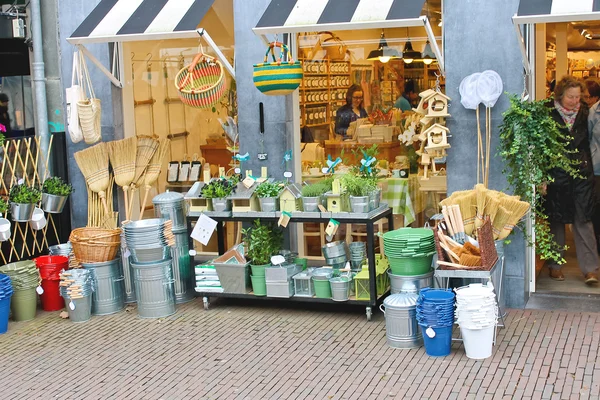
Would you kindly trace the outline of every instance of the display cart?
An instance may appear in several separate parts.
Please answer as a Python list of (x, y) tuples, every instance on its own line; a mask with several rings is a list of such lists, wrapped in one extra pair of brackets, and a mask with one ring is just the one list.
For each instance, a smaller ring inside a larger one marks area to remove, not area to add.
[[(293, 213), (289, 223), (322, 223), (327, 224), (330, 219), (334, 219), (342, 224), (362, 224), (366, 226), (366, 242), (369, 277), (369, 284), (370, 300), (360, 300), (350, 299), (343, 303), (354, 305), (365, 305), (367, 320), (371, 320), (372, 308), (377, 306), (378, 302), (386, 296), (389, 291), (377, 297), (376, 278), (375, 236), (374, 226), (376, 222), (383, 218), (388, 218), (388, 230), (393, 230), (393, 216), (392, 211), (387, 204), (383, 204), (378, 208), (365, 214), (344, 212), (340, 213), (322, 212), (303, 212)], [(281, 212), (264, 213), (260, 212), (250, 212), (238, 213), (224, 212), (204, 212), (204, 214), (217, 221), (218, 251), (220, 255), (225, 253), (225, 234), (222, 222), (234, 221), (251, 222), (257, 219), (276, 222), (280, 218)], [(203, 297), (204, 308), (208, 310), (210, 297), (241, 298), (281, 301), (281, 298), (256, 296), (250, 293), (241, 294), (231, 293), (196, 292), (196, 296)], [(331, 299), (293, 296), (282, 300), (298, 302), (327, 303), (339, 303)], [(191, 234), (193, 226), (202, 212), (189, 212), (187, 218), (188, 233)], [(190, 236), (190, 248), (194, 248), (193, 240)]]

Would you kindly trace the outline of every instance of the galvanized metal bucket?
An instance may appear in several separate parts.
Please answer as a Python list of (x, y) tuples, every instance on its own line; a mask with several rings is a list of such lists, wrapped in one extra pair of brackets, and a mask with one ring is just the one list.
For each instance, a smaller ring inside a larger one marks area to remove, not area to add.
[(68, 196), (62, 196), (54, 195), (46, 193), (42, 193), (41, 207), (43, 211), (49, 213), (53, 214), (57, 214), (62, 212), (66, 203)]
[(175, 313), (175, 297), (174, 280), (172, 276), (172, 259), (150, 264), (137, 264), (130, 259), (130, 264), (132, 268), (135, 289), (137, 300), (139, 317), (144, 318), (159, 318), (166, 317)]
[(388, 296), (380, 306), (380, 310), (385, 313), (387, 342), (390, 347), (397, 348), (415, 348), (423, 345), (423, 339), (421, 329), (416, 320), (416, 304), (418, 299), (418, 295), (413, 293), (402, 293)]
[(319, 212), (319, 208), (318, 207), (321, 203), (321, 197), (304, 197), (302, 198), (303, 206), (303, 210), (306, 212)]
[(189, 252), (189, 238), (187, 234), (187, 230), (180, 232), (173, 232), (176, 240), (176, 245), (172, 249), (172, 266), (174, 282), (176, 304), (184, 303), (193, 300), (195, 297), (195, 275), (191, 267)]
[[(75, 323), (86, 322), (91, 318), (92, 302), (92, 294), (78, 298), (71, 299), (67, 296), (63, 296), (65, 302), (69, 317), (70, 320)], [(74, 309), (71, 309), (70, 305), (71, 301), (73, 303)]]
[(391, 270), (388, 270), (388, 274), (390, 279), (391, 289), (391, 294), (404, 293), (417, 293), (424, 288), (429, 288), (433, 286), (433, 270), (425, 274), (408, 276), (402, 275), (396, 275), (391, 272)]
[(11, 211), (11, 217), (13, 221), (20, 222), (26, 222), (30, 220), (34, 210), (36, 204), (26, 204), (10, 203)]
[(347, 277), (337, 277), (335, 278), (330, 278), (329, 281), (331, 286), (332, 300), (337, 301), (347, 301), (349, 296), (350, 286), (351, 279)]
[(369, 196), (350, 196), (350, 207), (352, 212), (355, 213), (368, 213), (369, 211), (369, 207), (370, 201)]
[(263, 198), (259, 198), (260, 207), (262, 212), (271, 212), (278, 211), (279, 207), (279, 198), (275, 197), (265, 197)]
[(226, 199), (224, 198), (220, 199), (216, 198), (213, 198), (212, 201), (213, 210), (217, 212), (231, 211), (231, 200)]
[(155, 217), (162, 218), (173, 221), (173, 229), (182, 229), (186, 227), (185, 215), (186, 215), (184, 196), (180, 193), (174, 192), (166, 192), (155, 196), (152, 200), (154, 205)]
[(120, 311), (124, 308), (125, 298), (124, 278), (122, 272), (120, 258), (111, 261), (100, 263), (81, 263), (82, 267), (91, 271), (92, 278), (94, 283), (95, 290), (93, 293), (92, 314), (97, 315), (107, 315), (116, 313)]
[(369, 209), (372, 210), (376, 209), (380, 206), (381, 190), (380, 188), (375, 189), (377, 190), (372, 191), (369, 195)]

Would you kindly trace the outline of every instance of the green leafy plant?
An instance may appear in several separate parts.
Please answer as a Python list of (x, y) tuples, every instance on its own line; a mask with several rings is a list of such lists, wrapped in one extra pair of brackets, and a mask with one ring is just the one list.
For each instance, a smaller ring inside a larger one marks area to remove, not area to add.
[(326, 193), (329, 189), (328, 185), (320, 182), (308, 185), (303, 186), (301, 192), (302, 190), (302, 196), (305, 197), (318, 197)]
[(8, 202), (2, 197), (0, 197), (0, 214), (5, 214), (8, 209)]
[(378, 159), (375, 163), (370, 165), (370, 170), (367, 168), (361, 168), (362, 165), (360, 161), (365, 158), (365, 153), (368, 157), (372, 157), (376, 159), (379, 154), (379, 150), (377, 144), (374, 144), (369, 148), (360, 147), (352, 150), (355, 158), (359, 162), (351, 167), (351, 173), (358, 176), (365, 177), (377, 177), (380, 171), (378, 167), (379, 161)]
[(347, 174), (341, 177), (343, 187), (348, 194), (355, 197), (368, 196), (372, 191), (376, 189), (376, 183), (375, 179), (361, 176), (353, 174)]
[(202, 197), (209, 199), (214, 198), (225, 198), (231, 195), (235, 191), (238, 180), (237, 178), (227, 179), (229, 178), (221, 178), (213, 180), (204, 186), (201, 191)]
[(283, 231), (272, 222), (263, 225), (257, 218), (251, 227), (242, 230), (242, 235), (248, 258), (253, 265), (262, 265), (269, 264), (271, 256), (279, 253), (282, 248), (283, 242)]
[(278, 197), (283, 189), (282, 183), (278, 182), (273, 182), (265, 181), (260, 183), (256, 189), (255, 192), (259, 198), (271, 198)]
[[(564, 137), (560, 130), (560, 126), (552, 117), (546, 100), (534, 101), (522, 101), (515, 95), (510, 95), (510, 107), (503, 115), (503, 121), (500, 127), (500, 139), (499, 154), (505, 161), (504, 173), (508, 182), (513, 188), (516, 195), (520, 196), (522, 200), (530, 203), (535, 227), (535, 242), (538, 253), (542, 259), (549, 259), (561, 264), (565, 263), (559, 252), (564, 249), (556, 243), (549, 227), (548, 218), (543, 207), (543, 197), (540, 188), (547, 183), (552, 181), (551, 170), (555, 168), (562, 169), (573, 177), (577, 176), (576, 166), (577, 162), (570, 159), (567, 154), (575, 152), (567, 148), (570, 137)], [(527, 240), (531, 243), (531, 238), (527, 236)]]
[(10, 189), (9, 198), (10, 202), (18, 204), (33, 204), (38, 203), (41, 199), (41, 193), (38, 189), (34, 187), (30, 187), (25, 184), (19, 184), (14, 186)]
[(52, 177), (45, 180), (42, 186), (42, 192), (48, 194), (59, 196), (68, 196), (73, 192), (73, 188), (71, 184), (67, 183), (61, 178), (57, 176), (58, 177)]

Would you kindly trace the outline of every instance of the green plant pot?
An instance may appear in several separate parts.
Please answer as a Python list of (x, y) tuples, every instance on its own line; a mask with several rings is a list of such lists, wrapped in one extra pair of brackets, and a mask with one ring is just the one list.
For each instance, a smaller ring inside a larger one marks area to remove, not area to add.
[(270, 266), (270, 264), (258, 265), (252, 265), (251, 263), (250, 267), (251, 267), (252, 276), (259, 277), (265, 277), (265, 267)]
[(393, 274), (396, 275), (409, 276), (420, 275), (428, 273), (431, 267), (433, 256), (433, 252), (424, 256), (418, 257), (408, 257), (398, 258), (388, 257), (390, 268)]
[(317, 280), (313, 279), (314, 286), (315, 292), (315, 296), (318, 298), (330, 298), (332, 297), (331, 286), (329, 280)]
[(37, 306), (37, 296), (35, 288), (28, 289), (15, 291), (14, 292), (11, 299), (11, 306), (12, 316), (14, 321), (28, 321), (35, 318)]
[[(251, 275), (252, 286), (253, 292), (255, 296), (266, 296), (266, 281), (265, 276), (255, 276)], [(263, 272), (264, 274), (264, 269)]]

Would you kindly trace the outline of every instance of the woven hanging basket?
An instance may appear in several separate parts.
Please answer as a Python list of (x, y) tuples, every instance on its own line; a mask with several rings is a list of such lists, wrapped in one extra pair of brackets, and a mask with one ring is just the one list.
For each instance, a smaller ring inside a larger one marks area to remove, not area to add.
[(198, 53), (190, 65), (181, 69), (177, 74), (174, 82), (180, 98), (184, 104), (193, 107), (205, 109), (209, 109), (218, 104), (225, 93), (225, 82), (224, 69), (221, 62), (210, 56), (200, 53)]

